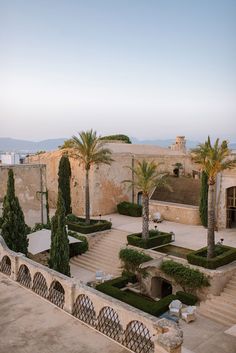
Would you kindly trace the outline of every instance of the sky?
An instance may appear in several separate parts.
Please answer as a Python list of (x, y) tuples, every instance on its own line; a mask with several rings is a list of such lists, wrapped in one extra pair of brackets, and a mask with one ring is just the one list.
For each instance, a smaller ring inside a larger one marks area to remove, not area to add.
[(173, 138), (177, 135), (185, 135), (188, 139), (203, 140), (208, 134), (236, 142), (236, 0), (58, 0), (0, 0), (0, 136), (34, 140), (62, 137), (69, 137), (79, 131), (93, 128), (100, 134), (124, 133), (140, 139), (160, 139)]

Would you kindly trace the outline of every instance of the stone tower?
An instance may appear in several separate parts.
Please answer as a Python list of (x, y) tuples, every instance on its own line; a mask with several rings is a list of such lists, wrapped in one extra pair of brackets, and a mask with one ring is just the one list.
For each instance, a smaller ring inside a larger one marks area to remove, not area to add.
[(177, 136), (176, 139), (175, 143), (174, 143), (170, 146), (171, 148), (171, 150), (176, 151), (186, 152), (186, 141), (185, 136)]

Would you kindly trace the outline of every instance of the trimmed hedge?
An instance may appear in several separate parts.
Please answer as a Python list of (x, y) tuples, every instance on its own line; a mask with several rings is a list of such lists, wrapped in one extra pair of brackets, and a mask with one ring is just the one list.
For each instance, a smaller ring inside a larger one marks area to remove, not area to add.
[(83, 218), (78, 217), (72, 214), (71, 214), (66, 217), (66, 224), (68, 225), (68, 229), (77, 232), (84, 234), (87, 234), (106, 230), (111, 229), (112, 225), (112, 223), (108, 221), (104, 220), (97, 220), (91, 219), (89, 225), (85, 224), (85, 219)]
[(187, 305), (195, 305), (198, 300), (197, 296), (196, 296), (192, 294), (181, 291), (177, 291), (179, 292), (176, 292), (176, 295), (179, 300), (183, 303)]
[(124, 201), (117, 205), (117, 209), (119, 214), (125, 215), (133, 217), (141, 217), (142, 215), (142, 206), (135, 203), (132, 203)]
[(187, 255), (187, 259), (189, 263), (206, 268), (210, 269), (214, 269), (232, 262), (236, 260), (236, 248), (231, 247), (223, 245), (216, 245), (215, 248), (215, 257), (214, 257), (210, 259), (207, 258), (207, 247), (202, 248), (198, 250), (192, 252)]
[(130, 234), (127, 237), (128, 244), (131, 245), (146, 249), (152, 248), (158, 246), (170, 243), (172, 240), (172, 235), (171, 233), (167, 233), (154, 230), (150, 230), (149, 232), (149, 236), (148, 240), (142, 239), (142, 233), (138, 233)]
[(119, 134), (115, 135), (110, 135), (101, 137), (100, 140), (115, 141), (113, 140), (118, 141), (122, 141), (126, 143), (130, 144), (132, 143), (130, 139), (127, 135), (122, 134)]
[(145, 262), (152, 260), (152, 257), (142, 252), (135, 250), (136, 249), (124, 248), (126, 249), (121, 249), (119, 253), (119, 258), (121, 259), (124, 264), (124, 270), (128, 272), (129, 273), (136, 273), (134, 272), (138, 269), (139, 265)]
[(88, 250), (89, 246), (88, 245), (88, 241), (86, 237), (78, 234), (74, 232), (70, 231), (68, 231), (68, 236), (71, 236), (77, 239), (83, 241), (79, 243), (73, 243), (69, 245), (70, 251), (70, 258), (74, 256), (76, 256), (84, 253)]
[(191, 292), (199, 288), (209, 286), (209, 282), (207, 277), (201, 272), (199, 270), (193, 269), (180, 263), (172, 261), (173, 260), (166, 260), (168, 261), (163, 261), (160, 268), (163, 272), (174, 279), (177, 284), (181, 285), (185, 292)]
[(153, 299), (134, 293), (130, 291), (121, 291), (120, 288), (122, 288), (129, 282), (135, 283), (134, 276), (130, 277), (120, 277), (116, 279), (97, 285), (96, 289), (121, 301), (126, 303), (147, 313), (157, 317), (167, 311), (172, 300), (177, 299), (176, 295), (170, 295), (158, 301), (154, 301)]

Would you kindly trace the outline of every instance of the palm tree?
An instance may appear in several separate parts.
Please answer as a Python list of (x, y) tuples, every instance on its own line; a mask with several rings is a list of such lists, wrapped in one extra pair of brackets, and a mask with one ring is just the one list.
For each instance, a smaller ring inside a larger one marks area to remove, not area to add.
[(158, 165), (153, 161), (149, 162), (145, 160), (138, 162), (136, 167), (133, 168), (127, 167), (131, 169), (134, 175), (134, 180), (124, 180), (125, 183), (129, 183), (131, 187), (134, 187), (142, 192), (143, 217), (142, 228), (142, 239), (147, 240), (149, 236), (149, 198), (152, 191), (157, 187), (169, 187), (165, 179), (165, 174), (158, 173), (157, 169)]
[(231, 158), (231, 151), (228, 147), (228, 143), (224, 140), (220, 145), (218, 138), (212, 145), (209, 135), (206, 142), (198, 145), (198, 147), (192, 150), (192, 157), (193, 161), (201, 166), (203, 172), (205, 172), (208, 177), (208, 220), (207, 243), (207, 257), (210, 258), (214, 257), (215, 243), (215, 192), (216, 178), (218, 173), (231, 168), (236, 165), (236, 160)]
[(85, 220), (86, 224), (90, 224), (90, 202), (89, 181), (89, 172), (92, 165), (106, 164), (110, 165), (113, 160), (111, 157), (111, 153), (110, 149), (104, 147), (105, 142), (101, 141), (99, 137), (97, 137), (97, 132), (92, 130), (79, 132), (79, 137), (75, 136), (72, 137), (73, 141), (73, 145), (76, 157), (81, 161), (84, 167), (85, 171)]

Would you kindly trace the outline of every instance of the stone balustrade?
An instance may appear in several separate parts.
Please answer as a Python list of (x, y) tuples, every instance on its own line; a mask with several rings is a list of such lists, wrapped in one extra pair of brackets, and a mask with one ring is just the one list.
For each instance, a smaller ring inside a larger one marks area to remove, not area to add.
[(80, 282), (59, 273), (29, 259), (22, 254), (11, 251), (6, 245), (2, 237), (0, 237), (0, 272), (7, 276), (38, 295), (46, 299), (88, 325), (93, 328), (101, 332), (125, 347), (136, 353), (180, 353), (183, 339), (182, 332), (176, 324), (164, 319), (158, 319), (139, 310), (106, 295)]

